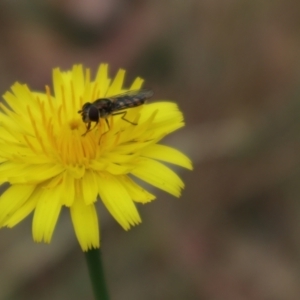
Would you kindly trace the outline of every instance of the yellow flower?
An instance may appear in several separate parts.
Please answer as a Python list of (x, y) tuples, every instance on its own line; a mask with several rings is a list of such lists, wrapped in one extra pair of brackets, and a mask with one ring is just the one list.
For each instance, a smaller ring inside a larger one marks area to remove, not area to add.
[(63, 72), (55, 68), (53, 72), (53, 93), (48, 86), (44, 93), (31, 91), (26, 85), (15, 83), (11, 88), (12, 92), (6, 92), (4, 96), (5, 104), (1, 103), (0, 120), (0, 185), (8, 181), (10, 185), (0, 198), (0, 226), (13, 227), (34, 211), (33, 222), (33, 237), (36, 242), (50, 242), (58, 218), (63, 205), (69, 208), (76, 236), (84, 251), (100, 247), (98, 219), (95, 206), (98, 195), (110, 213), (125, 230), (141, 222), (135, 203), (146, 203), (156, 198), (133, 181), (134, 176), (177, 197), (184, 185), (176, 173), (161, 162), (166, 162), (192, 169), (190, 160), (179, 151), (157, 143), (166, 135), (184, 126), (182, 114), (175, 103), (161, 102), (146, 104), (127, 110), (126, 119), (132, 122), (127, 122), (117, 115), (108, 117), (109, 129), (103, 117), (94, 128), (85, 135), (86, 125), (78, 112), (86, 102), (92, 102), (99, 98), (108, 97), (132, 90), (140, 89), (143, 82), (142, 78), (136, 78), (128, 90), (122, 87), (125, 74), (125, 70), (120, 70), (112, 81), (108, 75), (108, 65), (101, 64), (94, 80), (90, 80), (90, 69), (83, 70), (82, 65), (75, 65), (71, 71)]

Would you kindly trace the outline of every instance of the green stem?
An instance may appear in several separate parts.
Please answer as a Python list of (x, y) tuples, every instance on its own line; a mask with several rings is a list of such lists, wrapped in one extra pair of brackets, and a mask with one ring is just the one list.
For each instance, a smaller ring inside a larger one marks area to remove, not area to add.
[(101, 257), (101, 250), (99, 249), (93, 249), (86, 252), (85, 251), (85, 256), (89, 271), (89, 273), (94, 294), (96, 300), (109, 300), (109, 297), (105, 280), (104, 276), (103, 265)]

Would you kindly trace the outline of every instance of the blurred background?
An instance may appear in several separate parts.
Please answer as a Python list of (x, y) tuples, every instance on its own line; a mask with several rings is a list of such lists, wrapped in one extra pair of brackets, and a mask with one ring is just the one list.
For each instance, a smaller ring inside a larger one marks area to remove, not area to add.
[[(126, 68), (128, 84), (137, 76), (145, 78), (147, 87), (153, 88), (156, 99), (169, 99), (177, 102), (186, 117), (186, 127), (168, 137), (163, 143), (176, 147), (188, 155), (194, 161), (194, 172), (177, 169), (187, 186), (179, 200), (157, 190), (153, 191), (158, 199), (151, 204), (138, 207), (144, 223), (126, 232), (118, 225), (100, 203), (102, 249), (109, 288), (113, 299), (132, 300), (175, 300), (184, 299), (223, 300), (300, 300), (300, 34), (300, 3), (294, 0), (253, 1), (237, 0), (136, 1), (106, 0), (63, 0), (57, 1), (15, 0), (0, 2), (0, 90), (2, 95), (16, 81), (27, 83), (34, 90), (44, 90), (45, 85), (51, 83), (51, 70), (55, 67), (69, 69), (74, 63), (81, 63), (95, 71), (101, 61), (110, 63), (112, 77), (119, 68)], [(0, 229), (0, 300), (93, 299), (84, 257), (75, 238), (68, 211), (62, 213), (51, 245), (35, 244), (31, 239), (31, 216), (12, 230)]]

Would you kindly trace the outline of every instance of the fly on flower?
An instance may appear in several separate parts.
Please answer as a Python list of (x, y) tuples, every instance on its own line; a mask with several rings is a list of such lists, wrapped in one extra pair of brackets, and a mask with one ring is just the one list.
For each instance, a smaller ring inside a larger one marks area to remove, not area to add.
[(153, 96), (153, 91), (148, 89), (139, 89), (141, 90), (129, 91), (123, 94), (120, 94), (110, 98), (102, 98), (98, 99), (92, 103), (86, 102), (78, 112), (81, 114), (83, 122), (87, 124), (86, 131), (83, 136), (87, 134), (91, 129), (91, 123), (96, 122), (95, 126), (98, 124), (101, 118), (104, 118), (109, 129), (110, 127), (107, 118), (111, 115), (122, 115), (122, 119), (127, 122), (131, 123), (133, 126), (138, 124), (134, 123), (127, 119), (125, 117), (127, 113), (127, 109), (142, 105), (150, 98)]
[[(0, 184), (9, 183), (7, 190), (0, 196), (0, 227), (13, 227), (33, 213), (32, 230), (34, 241), (50, 243), (63, 207), (68, 208), (77, 238), (83, 251), (100, 247), (99, 219), (96, 208), (97, 202), (101, 200), (111, 215), (125, 231), (142, 222), (136, 206), (153, 201), (156, 197), (141, 186), (134, 178), (143, 181), (176, 197), (180, 196), (185, 184), (169, 165), (175, 165), (192, 170), (192, 164), (189, 158), (179, 151), (160, 143), (164, 137), (184, 126), (184, 118), (176, 103), (167, 101), (160, 101), (146, 105), (141, 105), (154, 94), (149, 90), (142, 90), (143, 79), (138, 77), (130, 84), (128, 93), (118, 96), (118, 92), (127, 90), (123, 85), (125, 70), (119, 70), (114, 78), (109, 77), (108, 64), (101, 64), (96, 73), (95, 79), (91, 78), (89, 69), (85, 69), (82, 65), (75, 65), (71, 70), (63, 71), (57, 68), (53, 70), (53, 93), (47, 85), (45, 92), (31, 91), (27, 85), (16, 83), (4, 95), (5, 105), (1, 100), (0, 107)], [(90, 123), (101, 121), (107, 117), (112, 134), (107, 134), (101, 143), (102, 129), (82, 139), (81, 134), (92, 127)], [(132, 119), (129, 113), (135, 114), (135, 109), (129, 109), (138, 106), (139, 119)], [(135, 126), (124, 126), (127, 119), (139, 123)], [(82, 121), (77, 108), (81, 108)], [(94, 98), (94, 103), (84, 103)], [(97, 95), (106, 98), (97, 100)], [(113, 118), (114, 124), (108, 119)], [(120, 112), (119, 116), (113, 115)]]

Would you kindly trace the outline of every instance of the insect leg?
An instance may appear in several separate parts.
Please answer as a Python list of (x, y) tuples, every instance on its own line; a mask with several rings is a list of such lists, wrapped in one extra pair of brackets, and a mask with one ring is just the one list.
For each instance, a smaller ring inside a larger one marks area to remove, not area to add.
[(107, 118), (105, 118), (105, 121), (107, 125), (108, 129), (110, 129), (110, 126)]
[(111, 115), (122, 115), (121, 118), (122, 119), (127, 122), (133, 125), (138, 125), (138, 124), (131, 121), (125, 118), (125, 117), (127, 113), (127, 111), (122, 111), (124, 112), (116, 112)]
[(88, 122), (86, 128), (86, 130), (84, 134), (81, 135), (84, 136), (92, 129), (90, 129), (91, 127), (91, 122)]
[(109, 122), (108, 121), (106, 117), (105, 120), (105, 121), (108, 127), (108, 130), (106, 132), (102, 133), (100, 138), (99, 143), (99, 145), (102, 137), (103, 136), (107, 133), (109, 132), (110, 128)]
[(81, 136), (85, 136), (87, 133), (95, 128), (99, 122), (97, 122), (99, 121), (95, 122), (95, 124), (91, 130), (91, 122), (88, 122), (86, 128), (87, 129), (86, 132)]
[(101, 134), (98, 144), (100, 145), (101, 141), (103, 136), (109, 132), (110, 128), (110, 126), (107, 118), (105, 118), (105, 121), (107, 125), (108, 129), (107, 131)]

